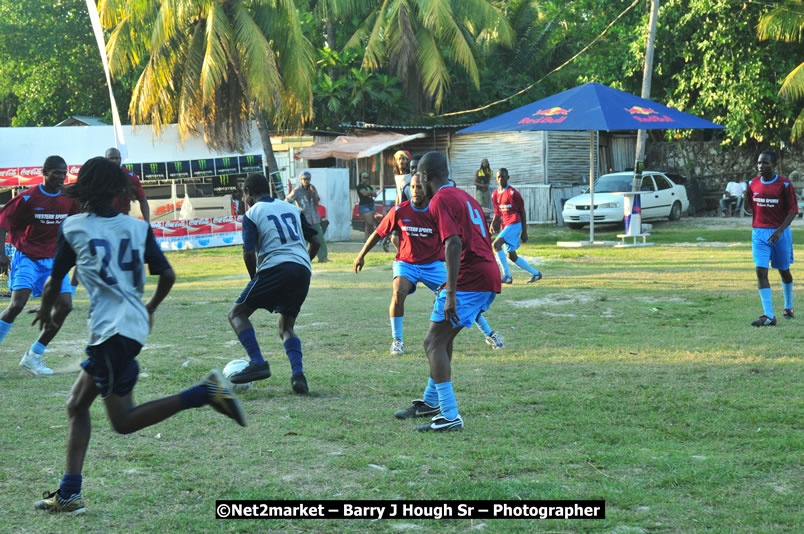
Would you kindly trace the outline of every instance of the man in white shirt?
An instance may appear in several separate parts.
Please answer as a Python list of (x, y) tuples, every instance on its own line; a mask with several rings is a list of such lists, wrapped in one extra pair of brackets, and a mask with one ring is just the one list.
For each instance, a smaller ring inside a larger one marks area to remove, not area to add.
[(730, 205), (735, 207), (735, 215), (742, 216), (742, 214), (746, 184), (742, 182), (729, 181), (727, 185), (722, 199), (720, 200), (721, 216), (726, 217), (729, 212)]

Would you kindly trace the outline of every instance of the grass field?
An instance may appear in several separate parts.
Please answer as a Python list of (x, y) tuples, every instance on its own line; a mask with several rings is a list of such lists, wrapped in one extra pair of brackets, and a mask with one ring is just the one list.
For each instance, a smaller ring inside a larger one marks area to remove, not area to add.
[[(407, 300), (405, 331), (407, 355), (390, 357), (389, 301), (392, 255), (373, 251), (359, 277), (350, 271), (358, 243), (330, 245), (331, 264), (315, 265), (310, 293), (297, 323), (311, 395), (298, 397), (290, 388), (290, 369), (270, 314), (258, 311), (253, 322), (274, 376), (241, 395), (251, 425), (243, 429), (208, 408), (188, 411), (129, 437), (113, 433), (100, 402), (93, 407), (94, 430), (85, 466), (83, 492), (89, 512), (79, 518), (49, 516), (31, 508), (44, 490), (54, 491), (63, 472), (66, 431), (65, 397), (75, 379), (86, 335), (87, 294), (79, 289), (73, 312), (44, 360), (59, 374), (42, 380), (24, 374), (16, 363), (36, 335), (23, 315), (2, 344), (0, 423), (0, 532), (534, 532), (794, 532), (802, 529), (802, 382), (801, 348), (804, 316), (762, 330), (749, 325), (761, 312), (746, 227), (705, 229), (693, 220), (679, 225), (659, 224), (653, 230), (654, 247), (559, 249), (556, 240), (584, 239), (585, 233), (531, 226), (531, 241), (519, 250), (546, 274), (541, 283), (525, 286), (525, 274), (512, 266), (515, 284), (504, 287), (487, 316), (491, 326), (504, 335), (508, 349), (492, 352), (477, 329), (462, 332), (456, 340), (452, 376), (466, 428), (462, 433), (423, 435), (412, 431), (413, 422), (395, 420), (391, 414), (422, 394), (428, 371), (421, 344), (433, 298), (423, 287)], [(248, 279), (237, 248), (169, 254), (179, 279), (157, 316), (156, 325), (139, 359), (143, 371), (135, 392), (138, 403), (182, 390), (243, 352), (227, 323), (226, 312)], [(214, 519), (215, 498), (246, 499), (606, 499), (605, 521), (478, 520), (224, 521)], [(775, 308), (781, 317), (782, 299), (778, 274), (771, 274)], [(804, 230), (793, 233), (798, 247), (804, 242)], [(597, 235), (604, 240), (620, 230), (612, 228)]]

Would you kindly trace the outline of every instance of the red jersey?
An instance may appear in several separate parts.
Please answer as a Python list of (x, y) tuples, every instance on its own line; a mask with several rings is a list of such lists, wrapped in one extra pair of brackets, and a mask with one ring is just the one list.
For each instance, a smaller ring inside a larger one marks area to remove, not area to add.
[(492, 202), (495, 216), (502, 218), (502, 227), (522, 221), (520, 214), (524, 209), (524, 202), (520, 193), (509, 185), (502, 191), (496, 188), (492, 194)]
[(377, 234), (381, 237), (385, 237), (395, 230), (400, 230), (400, 246), (395, 260), (415, 264), (427, 264), (444, 260), (444, 248), (440, 239), (435, 220), (427, 207), (421, 210), (414, 207), (410, 201), (405, 201), (391, 210), (386, 215), (376, 229)]
[(11, 199), (0, 211), (0, 226), (9, 233), (10, 241), (16, 249), (31, 259), (37, 260), (55, 257), (60, 225), (67, 216), (80, 213), (77, 203), (64, 195), (62, 190), (55, 194), (47, 193), (40, 185), (23, 192)]
[[(134, 198), (139, 201), (145, 199), (145, 193), (140, 180), (136, 174), (124, 167), (120, 168), (128, 177), (130, 181), (130, 191), (134, 193)], [(122, 193), (115, 198), (113, 202), (114, 209), (123, 214), (129, 214), (131, 198), (128, 191)]]
[(752, 227), (757, 228), (771, 228), (775, 229), (781, 227), (788, 214), (793, 213), (798, 213), (798, 205), (794, 188), (789, 180), (776, 174), (771, 181), (766, 183), (759, 176), (750, 180), (746, 192), (746, 201), (753, 211), (753, 220)]
[(488, 291), (501, 292), (501, 281), (500, 274), (491, 245), (483, 210), (472, 196), (454, 186), (443, 186), (434, 196), (429, 205), (429, 209), (437, 224), (442, 244), (449, 236), (458, 235), (463, 243), (457, 285), (457, 291), (481, 292)]

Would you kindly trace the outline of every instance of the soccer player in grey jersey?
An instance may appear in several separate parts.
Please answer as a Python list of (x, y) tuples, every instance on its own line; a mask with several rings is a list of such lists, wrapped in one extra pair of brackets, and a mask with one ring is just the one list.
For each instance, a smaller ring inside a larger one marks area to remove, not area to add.
[[(79, 279), (90, 296), (88, 358), (81, 364), (82, 369), (67, 400), (68, 426), (66, 471), (58, 490), (44, 495), (43, 499), (35, 503), (36, 509), (77, 515), (86, 512), (81, 492), (82, 469), (91, 434), (90, 407), (98, 396), (102, 397), (113, 429), (122, 434), (132, 433), (157, 423), (185, 409), (208, 405), (245, 427), (245, 418), (237, 398), (223, 386), (224, 381), (219, 371), (213, 369), (205, 381), (180, 393), (135, 406), (132, 395), (139, 371), (136, 358), (148, 336), (156, 309), (167, 295), (175, 280), (174, 272), (159, 248), (148, 223), (117, 212), (112, 206), (113, 199), (127, 188), (128, 180), (119, 167), (104, 158), (92, 158), (81, 167), (76, 184), (65, 190), (65, 194), (76, 199), (84, 212), (67, 218), (61, 227), (52, 273), (43, 290), (42, 303), (35, 320), (45, 329), (54, 321), (51, 311), (58, 297), (62, 281), (71, 267), (76, 266)], [(155, 294), (143, 305), (142, 300), (145, 281), (144, 264), (159, 278)]]

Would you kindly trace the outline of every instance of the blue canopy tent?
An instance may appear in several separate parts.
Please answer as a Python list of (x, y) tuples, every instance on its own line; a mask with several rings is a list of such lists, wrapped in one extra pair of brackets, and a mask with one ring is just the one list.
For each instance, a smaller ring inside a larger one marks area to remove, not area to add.
[(634, 95), (596, 83), (587, 83), (505, 113), (461, 130), (456, 133), (476, 133), (483, 132), (552, 130), (557, 131), (590, 131), (590, 241), (594, 241), (594, 182), (596, 177), (594, 157), (597, 133), (601, 131), (664, 129), (722, 129), (722, 126)]

